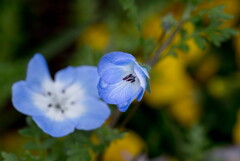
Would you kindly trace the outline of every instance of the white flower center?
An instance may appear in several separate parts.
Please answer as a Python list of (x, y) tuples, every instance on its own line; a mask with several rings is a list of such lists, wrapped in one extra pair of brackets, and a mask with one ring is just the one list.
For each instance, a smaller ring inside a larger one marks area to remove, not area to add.
[(43, 85), (44, 91), (42, 94), (36, 93), (33, 97), (34, 103), (35, 105), (46, 113), (46, 116), (56, 121), (61, 121), (68, 118), (73, 118), (77, 117), (83, 113), (84, 111), (84, 107), (79, 102), (80, 99), (84, 97), (84, 92), (80, 86), (76, 84), (72, 84), (68, 86), (64, 86), (64, 84), (60, 82), (46, 81), (45, 81)]

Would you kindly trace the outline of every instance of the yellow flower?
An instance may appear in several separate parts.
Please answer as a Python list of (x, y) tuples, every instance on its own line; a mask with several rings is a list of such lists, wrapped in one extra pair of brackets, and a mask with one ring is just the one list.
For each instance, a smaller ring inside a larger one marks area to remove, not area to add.
[(219, 67), (219, 62), (216, 56), (214, 55), (209, 55), (205, 57), (203, 61), (202, 61), (198, 67), (197, 72), (196, 70), (196, 75), (197, 79), (201, 81), (205, 81), (209, 79), (218, 71)]
[(212, 96), (219, 98), (221, 98), (225, 96), (226, 96), (228, 89), (227, 85), (226, 85), (225, 81), (219, 78), (213, 78), (213, 80), (212, 78), (208, 84), (208, 90)]
[(109, 32), (106, 25), (104, 24), (96, 24), (89, 26), (83, 33), (83, 34), (80, 38), (80, 44), (88, 45), (89, 46), (96, 50), (102, 50), (106, 48), (109, 42), (110, 36)]
[(131, 160), (138, 155), (143, 151), (145, 146), (143, 141), (137, 134), (133, 132), (129, 132), (121, 139), (119, 139), (115, 141), (113, 141), (107, 149), (104, 155), (104, 161), (126, 161)]
[(237, 121), (233, 129), (233, 139), (234, 143), (239, 144), (240, 142), (240, 109), (237, 114)]
[(180, 50), (176, 50), (177, 55), (181, 57), (183, 61), (187, 64), (194, 64), (200, 60), (201, 60), (204, 55), (206, 55), (207, 48), (207, 46), (205, 50), (200, 49), (196, 43), (195, 42), (195, 41), (191, 36), (192, 35), (195, 30), (195, 29), (194, 25), (190, 22), (187, 22), (183, 24), (182, 28), (186, 30), (188, 36), (190, 36), (185, 42), (187, 46), (188, 44), (189, 49), (187, 53)]
[(162, 16), (158, 15), (154, 15), (152, 16), (151, 16), (144, 22), (143, 27), (143, 37), (146, 38), (153, 38), (156, 42), (159, 38), (163, 33), (163, 29), (161, 25), (161, 21), (160, 17)]
[(161, 61), (152, 69), (151, 74), (151, 78), (150, 82), (151, 86), (151, 92), (150, 94), (146, 94), (145, 100), (150, 106), (158, 108), (160, 105), (164, 105), (169, 104), (183, 95), (187, 95), (191, 91), (193, 84), (192, 80), (190, 79), (186, 73), (184, 65), (180, 58), (175, 58), (170, 56), (168, 57), (167, 57)]
[(186, 96), (178, 100), (176, 100), (170, 108), (170, 112), (175, 119), (183, 126), (188, 127), (190, 127), (195, 124), (199, 120), (201, 108), (200, 107), (193, 97), (189, 96)]

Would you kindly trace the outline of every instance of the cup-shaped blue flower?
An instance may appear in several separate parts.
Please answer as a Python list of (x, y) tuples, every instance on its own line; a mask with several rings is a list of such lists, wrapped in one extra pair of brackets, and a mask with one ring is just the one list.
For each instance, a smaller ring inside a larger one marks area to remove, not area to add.
[(97, 85), (99, 78), (97, 72), (97, 68), (92, 66), (68, 67), (57, 72), (54, 79), (51, 78), (45, 59), (41, 54), (37, 54), (29, 61), (26, 80), (17, 82), (12, 87), (12, 101), (15, 108), (22, 113), (31, 116), (38, 126), (46, 133), (54, 137), (62, 137), (72, 132), (76, 129), (85, 130), (91, 130), (100, 127), (110, 115), (110, 111), (106, 103), (100, 100), (97, 91)]
[(135, 57), (130, 54), (122, 52), (110, 52), (102, 57), (98, 65), (98, 73), (100, 77), (98, 84), (98, 92), (100, 96), (106, 103), (111, 104), (115, 104), (121, 112), (125, 112), (128, 108), (132, 101), (137, 98), (139, 102), (142, 98), (147, 86), (147, 80), (149, 77), (147, 70), (139, 65), (136, 61)]

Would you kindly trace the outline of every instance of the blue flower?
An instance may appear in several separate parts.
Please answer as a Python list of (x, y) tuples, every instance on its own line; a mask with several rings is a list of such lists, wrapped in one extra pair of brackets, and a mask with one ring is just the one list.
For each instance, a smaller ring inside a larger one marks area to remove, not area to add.
[(128, 108), (132, 101), (137, 98), (138, 102), (141, 100), (146, 89), (147, 84), (147, 80), (149, 77), (147, 70), (139, 65), (136, 61), (135, 57), (130, 54), (125, 53), (121, 52), (110, 52), (102, 57), (98, 65), (98, 72), (100, 79), (98, 85), (98, 92), (100, 96), (105, 102), (109, 104), (116, 104), (121, 112), (125, 112)]
[(12, 88), (12, 101), (15, 108), (22, 113), (31, 116), (38, 126), (46, 133), (55, 137), (62, 137), (72, 132), (76, 129), (85, 130), (91, 130), (100, 127), (110, 115), (110, 111), (106, 103), (100, 101), (97, 91), (97, 83), (99, 79), (96, 67), (87, 66), (73, 67), (68, 67), (57, 72), (53, 81), (50, 75), (46, 62), (43, 56), (37, 53), (30, 61), (28, 65), (27, 76), (25, 81), (20, 81), (15, 83)]

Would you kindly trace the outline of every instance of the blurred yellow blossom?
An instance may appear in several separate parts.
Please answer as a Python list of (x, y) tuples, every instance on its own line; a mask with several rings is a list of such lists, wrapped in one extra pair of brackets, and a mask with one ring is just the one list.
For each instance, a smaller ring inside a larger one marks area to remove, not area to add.
[(193, 83), (191, 79), (188, 76), (185, 70), (183, 62), (179, 59), (170, 56), (168, 57), (167, 57), (161, 61), (152, 69), (151, 74), (151, 81), (150, 79), (151, 87), (151, 93), (146, 95), (145, 99), (146, 101), (149, 105), (157, 108), (162, 105), (169, 104), (183, 95), (187, 94), (191, 91)]
[(130, 161), (135, 157), (141, 153), (144, 149), (145, 146), (143, 140), (135, 133), (131, 131), (132, 132), (127, 133), (122, 139), (120, 139), (113, 141), (107, 149), (104, 155), (104, 161)]
[(104, 24), (96, 24), (89, 26), (83, 33), (83, 34), (80, 38), (80, 44), (84, 44), (89, 46), (96, 50), (102, 50), (106, 48), (109, 42), (110, 36), (110, 34), (108, 30), (106, 25)]
[(191, 35), (192, 35), (195, 29), (193, 24), (191, 22), (187, 22), (183, 24), (183, 29), (186, 30), (188, 36), (189, 36), (186, 41), (186, 45), (188, 45), (189, 49), (190, 50), (186, 53), (180, 50), (176, 50), (178, 56), (179, 55), (186, 64), (193, 64), (197, 62), (207, 53), (206, 50), (208, 49), (203, 50), (198, 47)]
[(209, 55), (204, 58), (204, 59), (199, 65), (198, 70), (197, 68), (196, 75), (197, 79), (201, 81), (205, 81), (209, 79), (218, 71), (219, 67), (219, 62), (216, 56), (214, 55)]
[(220, 78), (215, 78), (217, 77), (213, 78), (209, 81), (208, 86), (208, 90), (212, 96), (217, 97), (215, 98), (220, 98), (225, 96), (226, 95), (228, 90), (226, 84), (224, 80)]
[(239, 144), (240, 142), (240, 109), (237, 114), (237, 120), (235, 125), (233, 129), (233, 139), (234, 143)]
[(160, 15), (153, 15), (149, 17), (148, 16), (148, 20), (147, 18), (143, 25), (143, 37), (146, 38), (152, 38), (156, 41), (158, 41), (159, 37), (163, 34), (163, 29), (161, 23)]
[(186, 127), (190, 127), (195, 124), (199, 120), (201, 108), (200, 107), (196, 100), (193, 97), (189, 96), (185, 96), (185, 97), (175, 101), (171, 107), (170, 106), (170, 111), (173, 117), (182, 125)]

